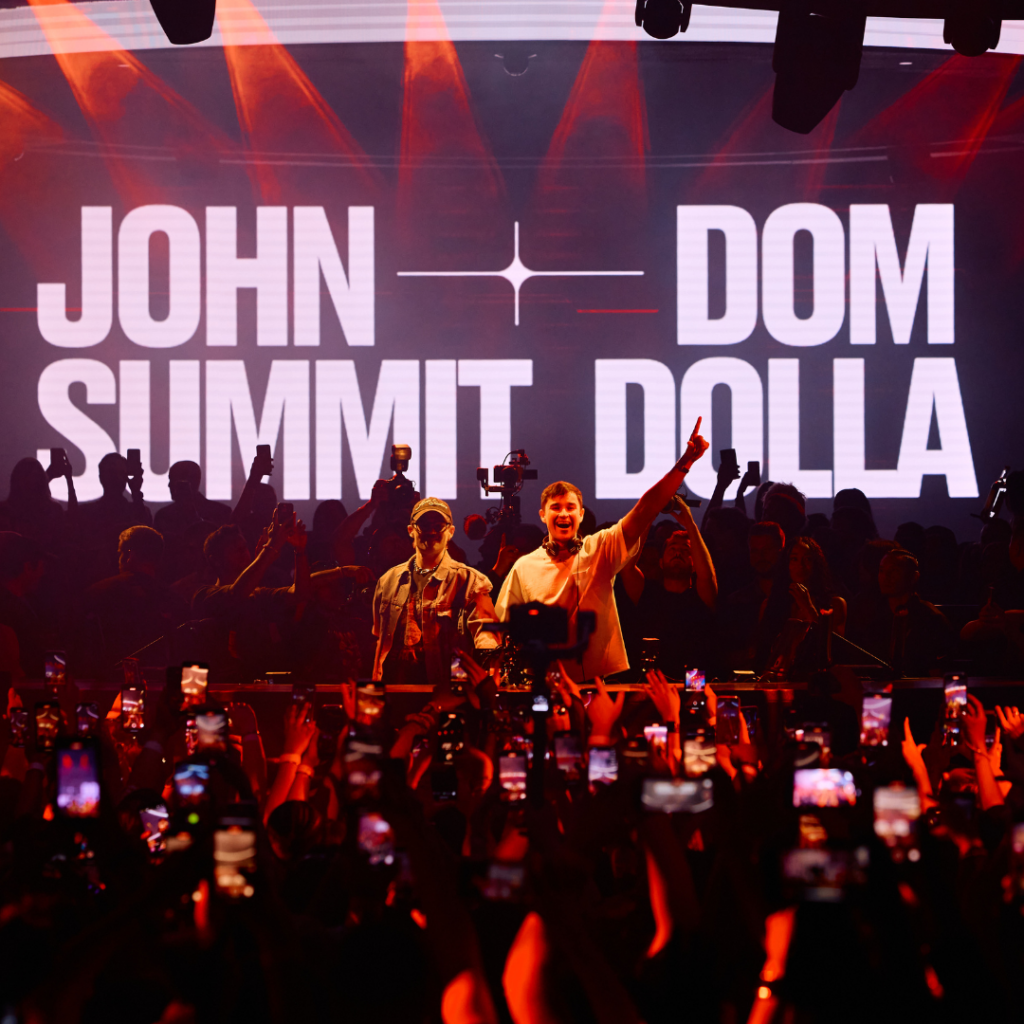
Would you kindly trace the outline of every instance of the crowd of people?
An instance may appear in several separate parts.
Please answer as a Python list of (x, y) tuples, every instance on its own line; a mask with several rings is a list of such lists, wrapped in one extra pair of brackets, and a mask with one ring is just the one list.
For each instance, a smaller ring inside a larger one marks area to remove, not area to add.
[[(868, 499), (856, 489), (837, 493), (831, 516), (806, 514), (804, 496), (789, 483), (743, 481), (731, 505), (723, 497), (739, 473), (725, 462), (703, 511), (674, 496), (706, 448), (697, 424), (683, 457), (619, 522), (598, 524), (576, 485), (560, 480), (542, 490), (538, 523), (468, 517), (460, 541), (447, 503), (417, 494), (399, 472), (350, 515), (338, 500), (319, 504), (309, 532), (268, 483), (273, 460), (258, 453), (235, 508), (205, 499), (194, 462), (170, 467), (170, 503), (150, 511), (140, 470), (115, 453), (100, 462), (103, 498), (78, 504), (68, 463), (18, 462), (0, 512), (0, 669), (9, 683), (0, 739), (0, 1016), (5, 1022), (418, 1021), (451, 1024), (712, 1021), (952, 1020), (973, 1013), (1017, 1019), (1016, 972), (1024, 966), (1024, 769), (1024, 717), (1010, 699), (986, 708), (961, 682), (968, 676), (1019, 678), (1024, 659), (1024, 473), (1008, 478), (1009, 521), (992, 517), (964, 544), (948, 528), (902, 524), (891, 541), (879, 538)], [(889, 718), (894, 679), (938, 675), (954, 680), (932, 723)], [(260, 721), (243, 689), (267, 678), (293, 681), (282, 722)], [(109, 711), (78, 702), (88, 680), (120, 688)], [(736, 680), (760, 683), (762, 700), (737, 695)], [(49, 482), (66, 477), (68, 502), (53, 500)], [(231, 702), (219, 705), (209, 685), (233, 686)], [(416, 690), (423, 697), (412, 711), (396, 695)], [(310, 687), (336, 683), (335, 700)], [(150, 680), (144, 714), (132, 711)]]

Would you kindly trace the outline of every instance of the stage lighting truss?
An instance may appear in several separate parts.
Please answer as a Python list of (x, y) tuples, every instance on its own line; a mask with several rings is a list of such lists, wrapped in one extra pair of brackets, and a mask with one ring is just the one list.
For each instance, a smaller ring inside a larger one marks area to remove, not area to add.
[(635, 15), (635, 23), (651, 36), (662, 40), (671, 38), (680, 32), (685, 32), (689, 24), (693, 3), (683, 3), (678, 0), (636, 0)]
[(150, 0), (150, 4), (159, 23), (169, 41), (175, 45), (190, 45), (209, 39), (212, 34), (216, 13), (216, 0)]

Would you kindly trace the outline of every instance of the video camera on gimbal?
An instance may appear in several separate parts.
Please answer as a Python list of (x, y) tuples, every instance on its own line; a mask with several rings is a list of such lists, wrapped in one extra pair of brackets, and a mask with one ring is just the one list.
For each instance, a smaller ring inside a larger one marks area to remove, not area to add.
[(529, 664), (532, 677), (531, 692), (533, 697), (532, 710), (534, 725), (532, 736), (532, 760), (527, 779), (527, 797), (536, 807), (544, 802), (544, 761), (547, 748), (547, 719), (551, 705), (547, 674), (549, 664), (558, 659), (570, 660), (583, 655), (596, 628), (596, 612), (589, 610), (576, 610), (576, 643), (567, 647), (569, 619), (569, 612), (561, 606), (531, 602), (509, 607), (509, 621), (484, 623), (482, 629), (493, 632), (505, 632)]
[(394, 475), (386, 481), (387, 489), (387, 497), (381, 508), (388, 521), (403, 526), (407, 523), (417, 498), (414, 483), (405, 476), (412, 457), (412, 448), (408, 445), (392, 444), (390, 464)]
[(477, 469), (477, 478), (485, 495), (497, 493), (501, 496), (500, 505), (487, 510), (486, 518), (489, 523), (502, 523), (506, 526), (517, 526), (521, 521), (519, 492), (525, 480), (536, 480), (538, 475), (536, 470), (528, 469), (530, 461), (524, 449), (511, 451), (502, 464), (493, 467), (494, 484), (488, 484), (488, 471), (485, 466)]

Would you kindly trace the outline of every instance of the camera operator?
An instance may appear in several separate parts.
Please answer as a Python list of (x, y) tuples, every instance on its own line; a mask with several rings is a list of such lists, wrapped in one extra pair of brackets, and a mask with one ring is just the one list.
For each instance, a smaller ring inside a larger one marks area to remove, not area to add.
[(578, 534), (584, 515), (583, 497), (577, 486), (560, 480), (547, 486), (541, 494), (540, 517), (549, 534), (540, 548), (520, 558), (512, 567), (502, 587), (496, 607), (499, 618), (507, 621), (511, 605), (535, 601), (562, 606), (569, 612), (570, 643), (574, 642), (578, 610), (595, 611), (597, 618), (596, 630), (586, 651), (576, 663), (567, 663), (566, 668), (576, 681), (628, 670), (629, 666), (613, 592), (614, 579), (632, 555), (644, 534), (680, 487), (691, 466), (707, 451), (708, 443), (699, 433), (701, 421), (699, 417), (682, 457), (664, 477), (648, 490), (617, 524), (581, 539)]
[(458, 647), (492, 649), (498, 646), (496, 634), (482, 630), (483, 623), (497, 620), (489, 594), (492, 584), (480, 572), (451, 558), (446, 551), (455, 529), (450, 508), (443, 500), (429, 497), (414, 504), (407, 530), (415, 548), (413, 557), (385, 573), (378, 582), (373, 601), (373, 633), (378, 638), (372, 678), (390, 684), (428, 684), (440, 689), (450, 686), (451, 656)]

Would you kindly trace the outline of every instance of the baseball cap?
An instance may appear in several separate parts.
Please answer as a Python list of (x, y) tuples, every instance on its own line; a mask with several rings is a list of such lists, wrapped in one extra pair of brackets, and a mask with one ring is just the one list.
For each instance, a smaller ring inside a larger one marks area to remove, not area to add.
[(442, 515), (448, 524), (453, 524), (452, 514), (449, 505), (444, 501), (434, 497), (427, 497), (416, 503), (412, 510), (410, 522), (415, 523), (424, 513), (433, 511)]

